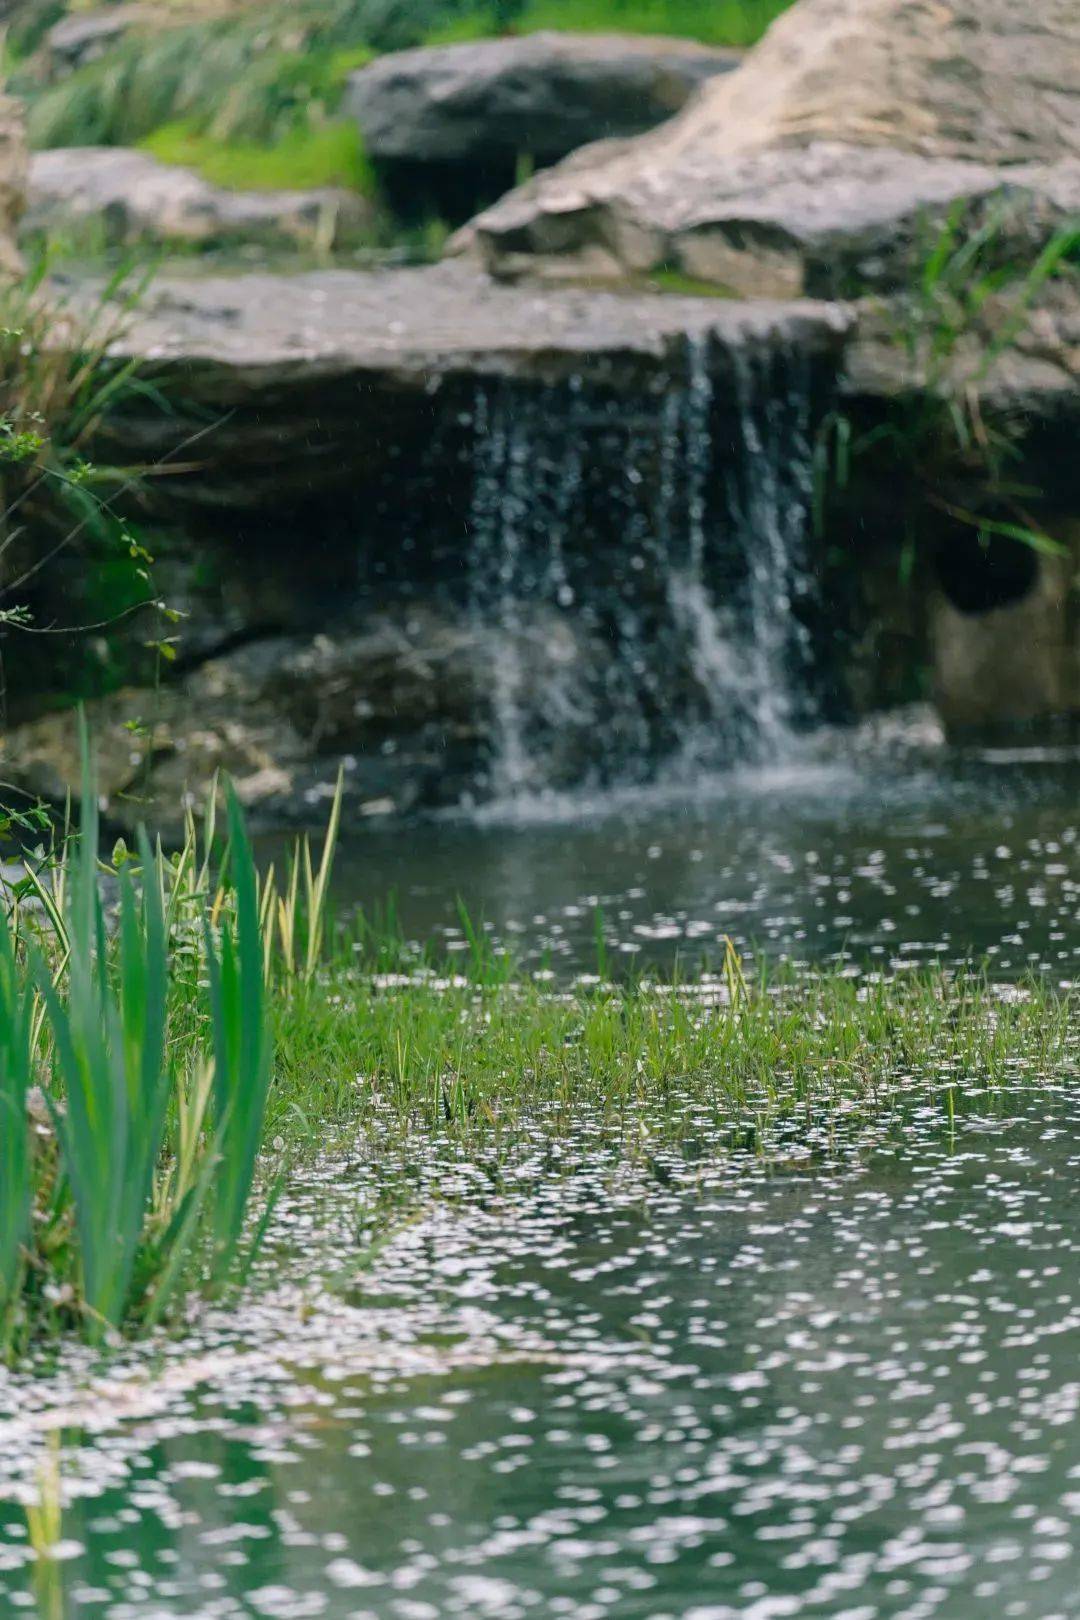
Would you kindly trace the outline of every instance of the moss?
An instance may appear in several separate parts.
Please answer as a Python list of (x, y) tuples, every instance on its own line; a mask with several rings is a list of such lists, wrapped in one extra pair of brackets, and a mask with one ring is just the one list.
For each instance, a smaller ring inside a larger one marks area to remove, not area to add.
[(650, 289), (672, 296), (710, 297), (723, 299), (737, 296), (730, 288), (690, 276), (679, 270), (664, 266), (648, 274), (647, 284)]

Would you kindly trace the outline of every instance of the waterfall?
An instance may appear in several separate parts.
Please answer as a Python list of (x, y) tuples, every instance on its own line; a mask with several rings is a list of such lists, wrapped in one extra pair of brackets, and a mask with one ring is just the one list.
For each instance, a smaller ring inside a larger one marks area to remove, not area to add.
[(796, 356), (724, 347), (708, 333), (687, 339), (684, 366), (661, 398), (635, 404), (587, 389), (577, 380), (540, 394), (506, 382), (479, 386), (473, 414), (472, 483), (467, 572), (470, 618), (486, 649), (490, 736), (484, 792), (511, 800), (558, 788), (647, 781), (662, 772), (681, 781), (740, 762), (782, 759), (799, 727), (811, 718), (812, 641), (805, 620), (813, 586), (807, 549), (812, 493), (812, 412), (809, 367)]

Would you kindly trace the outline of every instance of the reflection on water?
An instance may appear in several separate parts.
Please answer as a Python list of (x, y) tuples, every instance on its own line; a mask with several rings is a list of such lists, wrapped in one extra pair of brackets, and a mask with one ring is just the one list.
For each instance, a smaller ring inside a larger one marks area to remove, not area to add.
[[(201, 1378), (183, 1376), (190, 1345), (169, 1353), (162, 1377), (132, 1366), (130, 1386), (81, 1415), (98, 1433), (67, 1445), (64, 1471), (80, 1499), (68, 1510), (64, 1534), (80, 1548), (65, 1567), (74, 1611), (108, 1619), (322, 1616), (327, 1620), (504, 1620), (557, 1614), (587, 1620), (769, 1620), (782, 1616), (867, 1620), (968, 1620), (986, 1614), (1061, 1620), (1080, 1615), (1077, 1345), (1080, 1341), (1079, 1109), (1074, 1095), (1048, 1092), (1010, 1119), (979, 1104), (950, 1137), (917, 1111), (884, 1140), (824, 1172), (794, 1163), (777, 1172), (709, 1153), (618, 1173), (588, 1121), (557, 1162), (525, 1147), (498, 1183), (491, 1164), (379, 1155), (378, 1174), (413, 1178), (443, 1197), (364, 1268), (356, 1264), (358, 1210), (373, 1164), (326, 1165), (283, 1209), (277, 1235), (306, 1281), (282, 1284), (240, 1318), (212, 1322), (200, 1338)], [(10, 1384), (0, 1436), (4, 1491), (17, 1490), (43, 1389)], [(6, 1614), (27, 1607), (25, 1534), (17, 1510), (0, 1511), (0, 1593)]]
[(903, 732), (856, 753), (820, 737), (785, 764), (696, 782), (661, 784), (649, 792), (588, 802), (555, 795), (403, 830), (357, 828), (346, 838), (338, 873), (340, 899), (376, 907), (394, 890), (405, 932), (462, 946), (456, 897), (522, 956), (592, 963), (598, 905), (612, 951), (636, 962), (692, 961), (716, 951), (722, 935), (794, 960), (814, 963), (843, 957), (897, 964), (933, 958), (958, 962), (986, 957), (995, 972), (1012, 975), (1033, 968), (1072, 977), (1080, 944), (1080, 760), (1072, 751), (1020, 750), (962, 758), (941, 749), (915, 749)]

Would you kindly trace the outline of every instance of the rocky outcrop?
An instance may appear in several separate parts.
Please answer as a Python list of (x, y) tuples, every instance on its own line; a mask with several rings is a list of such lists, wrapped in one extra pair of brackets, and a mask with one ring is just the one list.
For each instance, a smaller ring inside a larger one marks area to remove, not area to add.
[(762, 287), (790, 292), (900, 285), (911, 273), (911, 241), (921, 224), (931, 229), (961, 200), (980, 208), (995, 190), (1022, 196), (1049, 231), (1075, 207), (1080, 159), (1080, 14), (1072, 0), (1033, 0), (1020, 8), (1008, 0), (799, 0), (736, 72), (706, 85), (678, 118), (647, 137), (588, 148), (481, 214), (458, 246), (476, 250), (494, 273), (619, 277), (666, 265), (752, 296)]
[(57, 148), (35, 153), (30, 160), (24, 233), (79, 238), (90, 234), (98, 245), (132, 245), (149, 242), (210, 247), (253, 245), (265, 248), (300, 247), (326, 250), (359, 240), (373, 223), (372, 205), (355, 193), (335, 187), (301, 191), (235, 191), (213, 186), (191, 170), (159, 162), (144, 152), (122, 148)]
[[(115, 405), (94, 459), (151, 467), (138, 496), (142, 525), (184, 523), (179, 536), (154, 537), (154, 594), (184, 612), (177, 658), (160, 686), (124, 690), (91, 706), (91, 721), (108, 757), (101, 773), (115, 819), (144, 813), (147, 794), (167, 816), (219, 768), (230, 771), (262, 824), (314, 819), (327, 784), (344, 764), (351, 814), (401, 813), (504, 790), (640, 774), (706, 712), (748, 726), (739, 680), (713, 669), (701, 620), (714, 612), (703, 582), (707, 549), (733, 600), (749, 588), (750, 512), (785, 535), (806, 520), (810, 427), (827, 406), (849, 320), (842, 310), (682, 297), (614, 296), (497, 287), (460, 264), (419, 271), (164, 279), (155, 284), (114, 351), (141, 359), (147, 390)], [(4, 779), (55, 799), (76, 770), (70, 718), (51, 715), (9, 730)], [(41, 623), (77, 621), (72, 584), (59, 565), (40, 583), (61, 593), (32, 606)], [(47, 683), (11, 694), (8, 713), (41, 707)], [(136, 654), (157, 631), (136, 616), (127, 621)]]
[(21, 115), (18, 103), (11, 98), (0, 95), (0, 273), (17, 273), (21, 263), (16, 244), (16, 233), (24, 202), (26, 179), (26, 154)]
[(433, 164), (485, 162), (501, 157), (513, 164), (522, 155), (550, 164), (591, 140), (641, 133), (676, 114), (702, 83), (733, 68), (740, 59), (736, 54), (676, 39), (538, 32), (527, 36), (389, 53), (351, 76), (344, 109), (358, 121), (368, 150), (374, 158)]
[(1043, 725), (1050, 719), (1075, 718), (1080, 712), (1080, 662), (1072, 601), (1080, 548), (1080, 526), (1073, 517), (1052, 524), (1062, 554), (1041, 556), (1015, 548), (982, 548), (981, 555), (973, 555), (978, 541), (968, 535), (966, 553), (944, 557), (928, 602), (934, 699), (949, 734), (955, 738), (999, 737), (1013, 729)]

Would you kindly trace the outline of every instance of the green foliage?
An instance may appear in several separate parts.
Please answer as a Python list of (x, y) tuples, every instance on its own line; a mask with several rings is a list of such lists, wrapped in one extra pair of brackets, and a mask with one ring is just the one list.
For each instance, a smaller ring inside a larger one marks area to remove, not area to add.
[(390, 37), (379, 6), (358, 0), (298, 0), (294, 3), (247, 9), (176, 27), (129, 35), (99, 60), (88, 64), (32, 100), (27, 123), (32, 146), (134, 145), (164, 126), (179, 123), (218, 142), (269, 143), (299, 127), (317, 129), (336, 108), (347, 76)]
[(96, 305), (74, 307), (46, 277), (52, 260), (43, 254), (23, 278), (0, 285), (0, 629), (20, 641), (20, 655), (9, 664), (8, 689), (32, 690), (44, 675), (83, 690), (81, 671), (101, 667), (86, 658), (86, 636), (131, 617), (135, 628), (152, 636), (156, 621), (171, 616), (155, 593), (149, 552), (123, 514), (122, 499), (137, 486), (145, 468), (102, 466), (92, 455), (105, 414), (137, 393), (156, 408), (162, 397), (139, 379), (137, 362), (114, 359), (110, 352), (149, 279), (125, 263), (105, 282)]
[(220, 141), (181, 122), (161, 127), (143, 142), (144, 148), (159, 160), (194, 168), (213, 184), (234, 189), (300, 189), (323, 186), (341, 186), (372, 196), (376, 185), (358, 128), (351, 123), (333, 122), (315, 128), (304, 126), (287, 131), (272, 147), (250, 142)]
[[(54, 1043), (60, 1097), (52, 1101), (55, 1126), (72, 1192), (79, 1243), (83, 1304), (92, 1337), (121, 1324), (130, 1309), (132, 1284), (155, 1169), (161, 1148), (170, 1083), (165, 1051), (167, 979), (165, 930), (160, 886), (146, 881), (137, 900), (127, 866), (119, 872), (119, 920), (115, 964), (110, 963), (97, 865), (98, 829), (96, 791), (87, 760), (84, 764), (82, 824), (72, 880), (66, 931), (66, 995), (63, 999), (45, 968), (38, 975)], [(142, 842), (144, 872), (154, 870), (145, 836)]]
[(27, 1105), (33, 1078), (31, 1051), (32, 992), (25, 976), (19, 970), (7, 918), (0, 920), (0, 1346), (6, 1344), (11, 1309), (22, 1283), (24, 1246), (30, 1228), (32, 1143)]
[[(227, 843), (217, 848), (215, 798), (211, 798), (202, 837), (190, 816), (184, 847), (168, 858), (140, 832), (133, 851), (121, 839), (102, 873), (96, 793), (84, 738), (82, 816), (78, 835), (29, 859), (25, 876), (6, 890), (0, 924), (0, 1353), (12, 1354), (42, 1335), (77, 1328), (94, 1344), (116, 1330), (154, 1326), (198, 1280), (215, 1292), (243, 1280), (263, 1234), (276, 1189), (262, 1188), (262, 1217), (247, 1231), (275, 1064), (269, 1002), (280, 1016), (296, 990), (311, 985), (323, 959), (329, 882), (341, 809), (340, 787), (317, 870), (305, 841), (293, 853), (288, 891), (279, 895), (271, 872), (259, 879), (237, 798), (228, 794)], [(40, 1095), (52, 1125), (30, 1127), (31, 1097)]]
[(216, 948), (207, 922), (206, 957), (209, 974), (214, 1054), (214, 1113), (218, 1161), (214, 1198), (215, 1278), (222, 1281), (231, 1267), (240, 1241), (262, 1133), (271, 1073), (271, 1053), (264, 1001), (264, 955), (254, 863), (236, 796), (230, 793), (228, 810), (230, 835), (229, 852), (236, 899), (234, 921), (226, 916), (220, 929), (220, 945)]
[(711, 44), (744, 47), (754, 44), (776, 17), (790, 6), (791, 0), (715, 0), (709, 5), (700, 0), (485, 0), (465, 0), (456, 8), (461, 14), (444, 24), (434, 26), (429, 36), (433, 42), (480, 37), (512, 27), (520, 33), (542, 29), (653, 34), (689, 37)]

